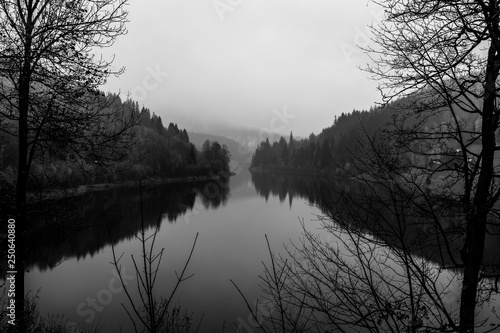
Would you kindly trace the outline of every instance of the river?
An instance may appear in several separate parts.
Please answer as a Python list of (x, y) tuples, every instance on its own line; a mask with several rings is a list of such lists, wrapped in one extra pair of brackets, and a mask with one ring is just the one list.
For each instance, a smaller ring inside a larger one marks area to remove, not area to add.
[[(215, 182), (192, 184), (172, 184), (159, 187), (151, 187), (143, 189), (143, 206), (145, 219), (150, 234), (162, 211), (155, 251), (165, 248), (155, 289), (155, 295), (168, 297), (175, 283), (175, 271), (181, 272), (197, 233), (199, 237), (186, 273), (193, 276), (181, 284), (175, 296), (175, 303), (192, 314), (194, 328), (201, 321), (201, 332), (236, 332), (236, 327), (252, 327), (253, 322), (242, 298), (230, 282), (231, 278), (245, 294), (251, 303), (259, 297), (259, 275), (263, 273), (263, 262), (269, 262), (265, 234), (269, 237), (273, 251), (282, 252), (283, 245), (299, 238), (302, 232), (301, 219), (310, 228), (320, 227), (316, 216), (321, 212), (307, 200), (307, 189), (296, 176), (293, 181), (270, 184), (245, 170), (230, 178), (227, 188)], [(136, 283), (131, 256), (140, 258), (140, 242), (130, 234), (140, 228), (140, 190), (136, 189), (117, 189), (89, 196), (80, 208), (95, 224), (76, 234), (66, 233), (58, 238), (50, 234), (40, 237), (40, 244), (35, 244), (37, 250), (32, 258), (33, 265), (26, 277), (26, 286), (39, 296), (39, 304), (42, 314), (63, 314), (70, 322), (103, 325), (103, 332), (131, 332), (131, 323), (121, 305), (129, 306), (125, 293), (117, 281), (115, 267), (110, 263), (113, 259), (110, 237), (102, 224), (112, 222), (110, 229), (117, 255), (124, 254), (121, 260), (123, 272), (134, 289)]]
[[(242, 170), (227, 182), (216, 181), (144, 187), (142, 191), (142, 212), (139, 188), (116, 188), (66, 200), (57, 204), (61, 207), (73, 207), (63, 225), (41, 228), (31, 246), (30, 269), (26, 276), (26, 287), (39, 296), (38, 303), (42, 315), (63, 314), (68, 326), (83, 324), (102, 328), (102, 332), (133, 332), (133, 327), (124, 308), (131, 309), (127, 296), (118, 280), (116, 268), (113, 264), (113, 247), (120, 260), (120, 269), (125, 282), (137, 305), (138, 298), (134, 295), (138, 281), (134, 271), (132, 255), (139, 264), (141, 260), (141, 242), (133, 235), (140, 231), (142, 215), (149, 236), (158, 222), (159, 228), (153, 253), (163, 252), (154, 291), (156, 297), (169, 297), (175, 285), (176, 277), (182, 270), (197, 234), (198, 239), (185, 276), (192, 276), (179, 285), (172, 302), (191, 315), (193, 331), (200, 325), (200, 332), (257, 332), (256, 326), (240, 294), (230, 281), (234, 281), (252, 305), (262, 297), (259, 287), (260, 277), (264, 272), (263, 263), (270, 263), (266, 240), (267, 235), (273, 252), (285, 254), (284, 245), (298, 244), (304, 228), (322, 236), (329, 237), (321, 227), (318, 217), (322, 213), (313, 203), (329, 188), (339, 186), (335, 182), (327, 184), (320, 178), (295, 175), (264, 175)], [(447, 305), (457, 308), (460, 282), (450, 281), (448, 273), (444, 271), (440, 279), (447, 282), (448, 291), (442, 294)]]

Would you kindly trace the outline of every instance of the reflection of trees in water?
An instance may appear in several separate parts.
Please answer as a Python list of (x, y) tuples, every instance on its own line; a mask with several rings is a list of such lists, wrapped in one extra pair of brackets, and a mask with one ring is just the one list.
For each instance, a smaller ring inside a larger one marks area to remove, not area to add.
[[(138, 188), (117, 188), (111, 190), (90, 193), (76, 197), (72, 197), (45, 203), (40, 208), (41, 216), (46, 216), (36, 221), (30, 241), (31, 252), (28, 260), (29, 266), (35, 266), (43, 270), (50, 268), (62, 261), (70, 257), (84, 258), (88, 255), (92, 256), (110, 244), (108, 229), (115, 244), (122, 241), (131, 239), (140, 226), (141, 217), (140, 202), (140, 193)], [(206, 209), (211, 208), (215, 209), (225, 204), (229, 195), (229, 188), (226, 180), (194, 183), (188, 184), (171, 184), (143, 188), (143, 206), (144, 222), (147, 229), (154, 227), (160, 216), (172, 223), (194, 208), (197, 198)]]
[(211, 208), (216, 209), (225, 204), (227, 201), (229, 194), (229, 185), (228, 181), (224, 181), (223, 179), (219, 179), (214, 181), (205, 183), (202, 187), (195, 189), (195, 190), (205, 209)]
[[(436, 238), (435, 225), (429, 226), (429, 216), (411, 216), (415, 210), (404, 205), (404, 193), (400, 193), (400, 201), (391, 197), (383, 198), (382, 188), (371, 194), (366, 192), (370, 190), (358, 183), (347, 180), (339, 180), (303, 175), (280, 173), (261, 173), (251, 172), (252, 180), (257, 192), (268, 201), (269, 195), (277, 196), (282, 203), (288, 195), (291, 204), (294, 197), (308, 199), (309, 203), (316, 205), (321, 211), (324, 216), (329, 216), (333, 218), (332, 213), (342, 210), (344, 214), (348, 208), (353, 218), (348, 219), (350, 228), (356, 228), (396, 247), (402, 247), (401, 241), (393, 230), (399, 227), (399, 221), (403, 216), (405, 221), (405, 233), (409, 239), (404, 241), (416, 245), (412, 252), (447, 267), (453, 259), (445, 256), (441, 250), (436, 250), (436, 247), (443, 246), (443, 237)], [(456, 206), (440, 210), (439, 219), (444, 227), (456, 225), (460, 216)], [(497, 253), (500, 253), (500, 244), (498, 237), (487, 236), (484, 257), (488, 261), (496, 260)], [(461, 231), (449, 227), (447, 235), (450, 251), (458, 255), (463, 243), (463, 238), (458, 236)], [(377, 200), (372, 199), (375, 193)]]
[[(286, 192), (309, 196), (310, 201), (321, 210), (322, 231), (318, 233), (304, 227), (304, 234), (300, 241), (291, 245), (283, 256), (276, 255), (269, 249), (271, 264), (266, 266), (261, 288), (264, 294), (264, 302), (269, 302), (276, 313), (264, 322), (264, 331), (273, 331), (273, 327), (284, 327), (283, 331), (311, 332), (340, 331), (381, 332), (456, 331), (459, 310), (458, 303), (463, 276), (456, 263), (461, 259), (460, 250), (464, 241), (460, 223), (463, 217), (459, 206), (450, 202), (430, 201), (432, 210), (422, 208), (423, 202), (418, 191), (411, 192), (405, 187), (397, 187), (398, 182), (355, 182), (343, 181), (328, 183), (321, 178), (310, 178), (319, 185), (312, 187), (309, 178), (298, 180), (296, 175), (260, 174), (253, 178), (256, 189), (263, 196), (283, 196), (279, 189), (287, 188)], [(485, 324), (485, 331), (498, 331), (500, 319), (492, 310), (497, 306), (498, 280), (481, 279), (477, 308), (477, 329)], [(497, 249), (484, 252), (483, 272), (488, 273), (498, 266), (500, 242), (498, 236), (488, 234), (487, 238)], [(491, 324), (491, 330), (487, 330), (486, 323)], [(291, 184), (298, 185), (291, 190)]]
[(288, 194), (290, 207), (292, 204), (294, 197), (308, 199), (310, 204), (320, 202), (326, 196), (331, 194), (329, 190), (333, 187), (339, 185), (338, 180), (326, 180), (328, 179), (313, 176), (281, 173), (268, 173), (252, 172), (251, 175), (252, 181), (258, 194), (268, 200), (270, 194), (279, 198), (280, 202), (284, 202)]
[(258, 194), (268, 200), (270, 194), (279, 198), (280, 202), (284, 202), (288, 194), (290, 207), (292, 204), (294, 197), (303, 198), (308, 198), (308, 192), (307, 188), (312, 184), (308, 184), (306, 180), (299, 177), (291, 177), (285, 174), (261, 173), (251, 172), (251, 178), (253, 183)]

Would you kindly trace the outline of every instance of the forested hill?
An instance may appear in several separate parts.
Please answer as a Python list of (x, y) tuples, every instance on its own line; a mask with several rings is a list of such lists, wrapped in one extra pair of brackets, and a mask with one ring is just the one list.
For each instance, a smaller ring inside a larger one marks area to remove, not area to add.
[(199, 151), (191, 141), (186, 129), (180, 129), (177, 124), (171, 123), (165, 127), (161, 118), (153, 113), (147, 108), (143, 107), (139, 109), (138, 103), (128, 100), (124, 103), (127, 112), (132, 112), (140, 118), (140, 124), (136, 130), (136, 142), (131, 151), (127, 156), (124, 177), (128, 179), (136, 179), (146, 177), (156, 177), (165, 178), (191, 176), (205, 176), (222, 172), (229, 173), (230, 152), (226, 146), (215, 141), (210, 141)]
[(335, 117), (331, 126), (323, 129), (319, 134), (311, 134), (308, 139), (295, 140), (292, 132), (288, 138), (281, 137), (279, 141), (271, 143), (268, 139), (260, 144), (253, 155), (251, 166), (255, 168), (266, 168), (297, 169), (321, 172), (326, 170), (340, 172), (340, 166), (345, 167), (351, 152), (356, 153), (358, 139), (367, 134), (372, 134), (388, 122), (393, 113), (392, 108), (374, 108), (367, 111), (354, 110), (350, 113), (342, 113), (339, 117)]
[[(340, 117), (335, 117), (331, 126), (323, 129), (318, 135), (311, 134), (308, 139), (294, 140), (292, 133), (289, 138), (282, 138), (277, 142), (272, 143), (267, 140), (260, 143), (252, 158), (251, 168), (268, 168), (289, 170), (300, 169), (305, 169), (316, 172), (321, 172), (325, 171), (338, 173), (345, 169), (350, 158), (359, 154), (359, 140), (366, 142), (367, 134), (370, 138), (379, 130), (383, 128), (391, 130), (395, 114), (399, 115), (397, 123), (400, 127), (403, 121), (406, 128), (419, 124), (420, 128), (428, 128), (437, 131), (444, 126), (449, 126), (459, 120), (466, 132), (477, 132), (481, 122), (479, 115), (462, 110), (457, 107), (453, 114), (446, 107), (438, 105), (430, 115), (423, 118), (404, 116), (410, 110), (417, 105), (427, 105), (423, 95), (415, 95), (392, 102), (384, 107), (373, 107), (368, 111), (362, 111), (354, 110), (350, 113), (342, 113)], [(439, 145), (440, 141), (436, 141), (434, 145)], [(468, 138), (468, 133), (463, 135)], [(433, 151), (437, 151), (436, 146)]]
[[(226, 147), (214, 141), (209, 143), (200, 151), (190, 141), (187, 131), (172, 123), (165, 127), (162, 118), (144, 107), (140, 108), (138, 103), (129, 99), (122, 101), (118, 95), (100, 93), (106, 101), (107, 109), (118, 110), (122, 115), (123, 119), (138, 119), (131, 143), (121, 152), (122, 156), (121, 160), (116, 163), (109, 164), (91, 155), (80, 154), (79, 152), (53, 151), (48, 152), (33, 163), (30, 187), (35, 188), (43, 186), (43, 188), (72, 187), (83, 184), (112, 183), (151, 178), (160, 179), (193, 176), (210, 176), (222, 172), (229, 174), (230, 153)], [(17, 138), (0, 131), (0, 182), (6, 186), (12, 186), (15, 182), (15, 171), (17, 167)], [(109, 126), (114, 124), (101, 125)]]

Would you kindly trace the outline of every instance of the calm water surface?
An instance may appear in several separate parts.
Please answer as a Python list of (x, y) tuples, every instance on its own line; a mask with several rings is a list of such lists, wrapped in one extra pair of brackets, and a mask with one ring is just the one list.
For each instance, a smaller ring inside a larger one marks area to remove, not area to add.
[[(237, 332), (237, 326), (248, 331), (251, 324), (245, 304), (230, 280), (235, 281), (251, 302), (259, 298), (259, 274), (263, 273), (263, 262), (270, 262), (264, 235), (269, 237), (273, 251), (283, 252), (283, 245), (298, 240), (302, 232), (301, 219), (309, 230), (320, 227), (316, 215), (321, 213), (307, 199), (312, 180), (293, 177), (288, 180), (273, 181), (265, 177), (243, 171), (230, 179), (228, 188), (216, 183), (180, 184), (144, 189), (143, 198), (144, 216), (150, 231), (162, 212), (160, 230), (157, 237), (156, 250), (165, 249), (155, 289), (155, 295), (167, 297), (171, 293), (175, 280), (175, 271), (181, 271), (197, 233), (199, 238), (186, 275), (194, 274), (192, 278), (182, 283), (176, 294), (175, 303), (193, 314), (193, 326), (196, 327), (203, 315), (201, 332)], [(140, 226), (140, 202), (138, 189), (119, 189), (95, 194), (76, 204), (96, 225), (76, 234), (67, 233), (63, 236), (40, 235), (40, 244), (34, 244), (37, 250), (32, 257), (32, 267), (26, 278), (26, 287), (39, 292), (41, 313), (64, 314), (69, 320), (77, 323), (104, 324), (103, 332), (130, 332), (132, 327), (121, 304), (129, 305), (125, 294), (120, 288), (112, 261), (112, 251), (109, 228), (117, 255), (124, 253), (121, 262), (125, 276), (133, 276), (132, 256), (140, 257), (140, 243), (132, 235)], [(136, 279), (131, 277), (129, 286), (135, 287)], [(98, 225), (113, 222), (107, 229)]]
[[(176, 282), (176, 272), (180, 273), (186, 261), (197, 232), (199, 237), (186, 275), (194, 275), (180, 285), (173, 302), (192, 315), (194, 328), (201, 322), (200, 332), (239, 332), (258, 332), (242, 298), (229, 280), (235, 281), (250, 303), (262, 298), (259, 289), (259, 275), (263, 274), (263, 262), (270, 263), (265, 236), (269, 237), (273, 252), (285, 254), (283, 244), (298, 243), (302, 233), (302, 221), (307, 229), (319, 234), (327, 240), (329, 236), (322, 231), (317, 217), (322, 212), (312, 204), (330, 188), (340, 184), (325, 184), (321, 179), (310, 177), (253, 174), (244, 170), (227, 182), (206, 182), (148, 187), (143, 189), (143, 218), (150, 234), (159, 220), (160, 225), (155, 252), (165, 249), (154, 291), (155, 297), (169, 297)], [(105, 190), (79, 198), (69, 198), (62, 205), (80, 213), (67, 215), (63, 227), (41, 228), (33, 241), (29, 272), (26, 277), (26, 287), (39, 295), (39, 304), (42, 314), (60, 314), (73, 323), (103, 326), (103, 332), (133, 332), (132, 324), (121, 304), (130, 309), (129, 302), (117, 279), (116, 270), (112, 263), (112, 243), (118, 256), (124, 254), (119, 264), (134, 298), (136, 282), (131, 255), (140, 260), (141, 244), (132, 234), (139, 232), (141, 217), (139, 188)], [(458, 305), (460, 281), (451, 282), (448, 272), (444, 271), (440, 278), (449, 289), (443, 294), (445, 303), (454, 308)], [(486, 253), (497, 253), (499, 241), (486, 246)], [(67, 225), (80, 224), (77, 232), (67, 231)], [(481, 317), (492, 314), (481, 310)], [(500, 301), (496, 300), (496, 306), (500, 308)]]

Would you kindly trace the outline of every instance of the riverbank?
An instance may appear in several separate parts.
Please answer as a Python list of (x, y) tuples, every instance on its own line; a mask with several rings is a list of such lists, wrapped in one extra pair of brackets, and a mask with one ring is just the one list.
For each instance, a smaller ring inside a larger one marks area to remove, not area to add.
[(343, 178), (337, 175), (332, 171), (320, 171), (316, 169), (306, 168), (301, 168), (297, 169), (297, 168), (281, 166), (282, 167), (264, 167), (258, 166), (260, 167), (250, 167), (249, 170), (250, 172), (261, 173), (276, 173), (285, 174), (302, 175), (319, 177), (324, 178)]
[(41, 194), (42, 200), (49, 200), (60, 199), (66, 197), (73, 197), (95, 192), (105, 191), (120, 188), (129, 188), (138, 187), (141, 182), (144, 187), (156, 186), (174, 183), (186, 183), (205, 182), (219, 180), (231, 176), (235, 176), (234, 172), (227, 173), (210, 176), (190, 176), (186, 177), (160, 178), (150, 178), (139, 181), (129, 181), (118, 183), (109, 183), (93, 184), (79, 185), (78, 187), (65, 189), (52, 189)]
[[(463, 182), (456, 179), (450, 171), (446, 171), (436, 172), (432, 174), (424, 174), (421, 169), (413, 168), (391, 179), (399, 184), (399, 189), (412, 192), (415, 186), (428, 193), (438, 194), (451, 197), (463, 194)], [(284, 175), (307, 176), (320, 178), (326, 181), (351, 181), (361, 185), (374, 184), (385, 180), (379, 179), (368, 173), (346, 175), (346, 171), (342, 172), (334, 171), (318, 171), (317, 169), (305, 168), (300, 169), (289, 167), (250, 167), (250, 172), (262, 174), (279, 174)], [(388, 178), (386, 181), (390, 181)]]

